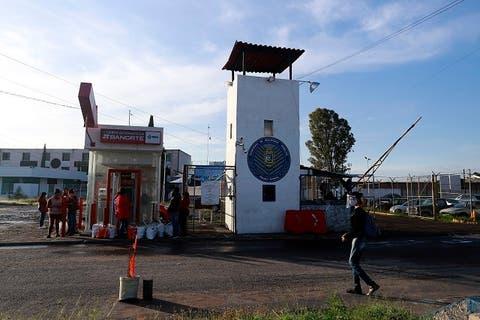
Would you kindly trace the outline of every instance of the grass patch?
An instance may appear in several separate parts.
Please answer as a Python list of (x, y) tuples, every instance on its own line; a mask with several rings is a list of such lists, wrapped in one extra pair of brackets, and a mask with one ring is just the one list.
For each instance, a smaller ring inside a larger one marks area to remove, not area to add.
[(418, 316), (412, 313), (407, 309), (389, 305), (385, 303), (371, 302), (350, 307), (346, 306), (344, 302), (337, 296), (333, 296), (328, 301), (325, 307), (319, 309), (305, 308), (301, 308), (294, 310), (272, 310), (264, 311), (254, 310), (250, 311), (244, 310), (228, 310), (220, 314), (212, 314), (205, 316), (180, 315), (175, 318), (179, 320), (190, 320), (194, 319), (203, 320), (425, 320), (429, 319), (428, 317)]
[[(184, 320), (429, 320), (429, 317), (415, 315), (407, 309), (387, 304), (386, 302), (376, 302), (374, 301), (349, 307), (337, 296), (331, 296), (323, 308), (274, 309), (229, 309), (222, 312), (210, 312), (197, 314), (183, 313), (173, 315), (171, 319)], [(23, 317), (16, 313), (10, 314), (0, 313), (0, 320), (20, 319), (21, 320), (41, 320), (45, 319), (68, 320), (88, 320), (105, 319), (107, 314), (107, 310), (90, 305), (82, 306), (76, 305), (73, 309), (67, 311), (63, 308), (56, 312), (50, 312), (43, 314), (34, 315), (29, 317)], [(142, 318), (152, 320), (163, 319), (163, 315), (158, 314), (153, 316)]]

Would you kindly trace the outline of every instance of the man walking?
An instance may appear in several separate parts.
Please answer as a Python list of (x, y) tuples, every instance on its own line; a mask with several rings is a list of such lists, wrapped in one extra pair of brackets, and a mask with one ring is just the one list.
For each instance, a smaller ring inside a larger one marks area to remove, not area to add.
[(368, 291), (365, 295), (369, 296), (379, 289), (379, 285), (369, 277), (360, 265), (361, 256), (366, 243), (365, 225), (367, 218), (367, 214), (363, 208), (363, 194), (356, 192), (354, 193), (355, 203), (356, 203), (352, 214), (350, 218), (351, 226), (351, 230), (342, 236), (342, 242), (349, 240), (351, 240), (351, 250), (349, 259), (349, 263), (352, 269), (354, 284), (353, 288), (347, 290), (347, 293), (358, 294), (363, 294), (360, 281), (361, 278), (369, 287)]

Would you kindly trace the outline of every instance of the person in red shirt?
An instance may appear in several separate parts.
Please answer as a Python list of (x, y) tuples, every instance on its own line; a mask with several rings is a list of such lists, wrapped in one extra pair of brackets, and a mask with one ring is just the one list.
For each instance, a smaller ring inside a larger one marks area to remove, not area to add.
[(62, 215), (63, 207), (62, 192), (58, 189), (56, 189), (53, 197), (49, 198), (47, 202), (47, 206), (49, 210), (49, 217), (50, 219), (49, 230), (47, 238), (51, 238), (51, 234), (55, 226), (56, 233), (56, 237), (60, 237), (59, 230), (59, 223)]
[(42, 192), (41, 195), (38, 200), (38, 209), (41, 215), (40, 216), (40, 228), (42, 228), (44, 226), (44, 222), (46, 215), (48, 211), (46, 195), (46, 192)]
[(180, 202), (180, 210), (179, 208), (180, 216), (180, 235), (182, 236), (186, 236), (187, 234), (187, 220), (189, 213), (190, 199), (189, 192), (185, 191)]
[(124, 237), (126, 233), (128, 226), (131, 211), (131, 207), (130, 200), (128, 197), (124, 188), (121, 188), (119, 192), (116, 195), (114, 200), (115, 208), (115, 214), (117, 221), (117, 232), (119, 237)]

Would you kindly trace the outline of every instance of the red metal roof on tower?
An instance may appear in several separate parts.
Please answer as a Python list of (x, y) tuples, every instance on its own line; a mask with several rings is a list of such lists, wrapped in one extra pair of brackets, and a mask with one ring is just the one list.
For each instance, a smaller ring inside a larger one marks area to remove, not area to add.
[(300, 57), (304, 53), (304, 49), (285, 48), (254, 44), (238, 41), (236, 41), (229, 58), (222, 70), (270, 73), (281, 73)]

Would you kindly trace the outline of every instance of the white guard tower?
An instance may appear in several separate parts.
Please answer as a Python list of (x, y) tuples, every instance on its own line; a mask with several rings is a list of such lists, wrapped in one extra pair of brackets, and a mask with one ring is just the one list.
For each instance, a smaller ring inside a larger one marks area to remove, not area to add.
[[(237, 41), (224, 68), (232, 72), (231, 82), (228, 82), (228, 94), (226, 142), (226, 166), (235, 166), (236, 178), (228, 177), (230, 189), (235, 188), (233, 197), (226, 199), (226, 224), (229, 229), (239, 234), (254, 233), (275, 233), (284, 232), (284, 220), (286, 210), (299, 208), (300, 169), (299, 142), (299, 82), (292, 79), (292, 64), (303, 54), (304, 50), (274, 47), (246, 43)], [(289, 79), (277, 79), (275, 74), (280, 74), (289, 67)], [(269, 77), (247, 76), (246, 72), (270, 73)], [(235, 79), (235, 71), (243, 72)]]

